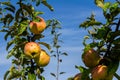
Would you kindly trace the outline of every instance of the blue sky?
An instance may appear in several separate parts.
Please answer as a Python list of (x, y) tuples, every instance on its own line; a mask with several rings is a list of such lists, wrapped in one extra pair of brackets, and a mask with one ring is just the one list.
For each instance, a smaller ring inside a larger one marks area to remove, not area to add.
[[(66, 57), (62, 56), (60, 57), (64, 60), (63, 61), (60, 65), (60, 71), (64, 71), (67, 73), (62, 75), (59, 78), (59, 80), (67, 80), (67, 78), (73, 76), (77, 73), (79, 72), (76, 68), (75, 70), (75, 65), (83, 65), (84, 67), (83, 61), (82, 63), (81, 57), (83, 46), (82, 44), (83, 38), (87, 33), (88, 32), (83, 29), (80, 29), (78, 25), (86, 19), (86, 17), (90, 16), (93, 11), (96, 15), (97, 20), (104, 22), (104, 20), (101, 9), (95, 6), (94, 1), (95, 0), (47, 0), (49, 4), (51, 4), (54, 8), (54, 12), (52, 12), (47, 8), (45, 6), (41, 5), (38, 7), (35, 8), (38, 9), (46, 13), (41, 16), (46, 19), (46, 20), (56, 18), (54, 19), (58, 19), (61, 23), (62, 29), (60, 31), (62, 34), (60, 38), (62, 39), (64, 43), (61, 44), (62, 47), (59, 49), (64, 52), (64, 51), (68, 53), (68, 56)], [(11, 60), (9, 59), (8, 61), (6, 58), (7, 53), (5, 47), (6, 47), (6, 43), (3, 38), (4, 37), (3, 34), (0, 34), (0, 42), (1, 40), (0, 47), (1, 45), (0, 50), (1, 54), (0, 59), (0, 80), (3, 80), (3, 76), (6, 70), (8, 70), (10, 65), (11, 65)], [(46, 80), (55, 80), (55, 78), (50, 75), (50, 72), (56, 72), (56, 63), (55, 58), (51, 58), (50, 64), (46, 67), (45, 68), (45, 72), (43, 74), (46, 78)], [(49, 34), (48, 34), (45, 32), (47, 38), (45, 39), (46, 43), (48, 40)], [(120, 72), (118, 72), (119, 74), (120, 74)], [(110, 0), (112, 1), (114, 0)]]

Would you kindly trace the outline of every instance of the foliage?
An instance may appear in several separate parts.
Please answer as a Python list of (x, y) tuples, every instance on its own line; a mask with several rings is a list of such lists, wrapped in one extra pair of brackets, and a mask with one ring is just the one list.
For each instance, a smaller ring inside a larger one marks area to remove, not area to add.
[[(81, 23), (79, 27), (81, 28), (88, 29), (88, 35), (85, 36), (83, 42), (84, 48), (85, 46), (83, 53), (83, 55), (85, 51), (91, 49), (91, 48), (95, 49), (100, 56), (101, 58), (101, 60), (100, 60), (98, 65), (100, 65), (100, 64), (108, 66), (108, 75), (112, 74), (119, 80), (120, 78), (120, 74), (119, 76), (116, 72), (119, 66), (120, 56), (120, 25), (120, 2), (117, 0), (113, 2), (115, 3), (107, 2), (103, 1), (105, 0), (95, 0), (95, 2), (96, 6), (100, 7), (102, 9), (103, 13), (103, 14), (105, 18), (104, 22), (100, 21), (98, 21), (95, 19), (95, 15), (92, 13), (90, 17), (86, 18), (88, 19), (82, 23)], [(85, 79), (88, 75), (91, 79), (92, 77), (90, 75), (93, 68), (86, 67), (76, 66), (77, 70), (78, 68), (79, 70), (83, 75), (81, 80), (85, 80)]]
[(51, 33), (53, 36), (53, 42), (52, 40), (53, 46), (52, 44), (53, 47), (51, 51), (53, 57), (55, 57), (57, 61), (56, 73), (51, 72), (50, 74), (54, 77), (55, 77), (56, 80), (59, 80), (59, 75), (61, 75), (65, 73), (66, 72), (60, 72), (59, 68), (60, 70), (60, 63), (64, 60), (62, 60), (61, 56), (67, 56), (69, 55), (65, 52), (60, 51), (61, 45), (59, 44), (64, 42), (63, 41), (59, 39), (62, 33), (59, 33), (59, 29), (61, 29), (60, 22), (56, 21), (58, 20), (53, 19), (53, 21), (50, 21), (50, 25), (52, 25), (52, 28)]
[[(39, 16), (40, 16), (44, 13), (41, 11), (35, 10), (33, 6), (35, 6), (34, 3), (38, 6), (41, 4), (42, 4), (47, 7), (52, 11), (54, 10), (52, 6), (49, 4), (48, 4), (46, 0), (20, 0), (16, 1), (16, 5), (12, 4), (12, 0), (7, 0), (9, 1), (0, 2), (0, 18), (1, 28), (0, 32), (4, 32), (5, 34), (4, 39), (9, 42), (7, 42), (6, 50), (8, 51), (7, 59), (12, 58), (12, 65), (8, 71), (7, 70), (4, 76), (4, 80), (18, 79), (23, 80), (37, 80), (35, 79), (45, 80), (45, 77), (43, 76), (41, 76), (41, 74), (44, 70), (44, 68), (42, 67), (37, 66), (37, 65), (33, 59), (29, 59), (25, 56), (24, 51), (24, 47), (27, 42), (33, 41), (39, 43), (39, 44), (45, 46), (50, 52), (51, 50), (51, 45), (45, 42), (41, 42), (40, 40), (45, 37), (43, 33), (38, 34), (34, 34), (30, 31), (29, 27), (29, 23), (32, 21), (38, 21), (36, 17)], [(46, 21), (47, 27), (46, 29), (52, 27), (52, 34), (54, 34), (54, 29), (55, 31), (56, 25), (58, 25), (59, 24), (57, 20), (48, 20)], [(55, 43), (53, 44), (57, 43), (56, 38), (55, 38), (53, 42)]]

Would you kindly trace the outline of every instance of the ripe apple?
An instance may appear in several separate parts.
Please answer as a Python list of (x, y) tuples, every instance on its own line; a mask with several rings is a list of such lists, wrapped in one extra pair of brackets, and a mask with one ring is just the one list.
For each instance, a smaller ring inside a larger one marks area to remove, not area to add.
[(82, 59), (85, 65), (88, 67), (92, 68), (96, 66), (96, 64), (97, 66), (101, 58), (100, 57), (98, 53), (93, 49), (90, 49), (86, 51), (82, 54)]
[(31, 21), (29, 25), (30, 25), (30, 31), (35, 34), (39, 34), (44, 31), (44, 30), (46, 27), (46, 23), (43, 18), (39, 17), (36, 17), (40, 19), (40, 21), (39, 22), (33, 21)]
[(42, 49), (40, 54), (39, 57), (35, 58), (35, 61), (38, 66), (43, 67), (47, 66), (50, 61), (50, 57), (46, 52), (46, 51)]
[(41, 51), (41, 48), (39, 44), (35, 42), (29, 42), (25, 44), (24, 48), (24, 52), (27, 57), (31, 59), (35, 58), (40, 55)]
[(105, 79), (107, 76), (108, 67), (104, 65), (99, 65), (94, 68), (93, 69), (91, 73), (92, 79), (93, 80), (107, 80)]
[[(73, 79), (74, 80), (82, 80), (81, 77), (82, 77), (82, 73), (79, 73), (75, 75)], [(86, 80), (90, 80), (88, 76)]]

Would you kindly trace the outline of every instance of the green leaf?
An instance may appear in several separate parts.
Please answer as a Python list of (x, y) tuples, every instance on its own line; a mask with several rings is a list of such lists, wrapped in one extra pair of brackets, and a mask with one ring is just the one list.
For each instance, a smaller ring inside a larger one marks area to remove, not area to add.
[(28, 80), (36, 80), (36, 75), (34, 74), (28, 73)]
[(52, 6), (48, 4), (46, 0), (42, 0), (42, 4), (43, 4), (47, 7), (52, 11), (54, 10)]
[(12, 21), (14, 18), (15, 17), (11, 16), (13, 15), (8, 13), (9, 14), (5, 15), (4, 21), (3, 19), (5, 25), (8, 24), (9, 25)]
[(18, 22), (20, 15), (21, 11), (22, 12), (21, 8), (17, 10), (15, 14), (15, 20)]
[(87, 20), (82, 23), (81, 23), (79, 27), (87, 29), (85, 28), (87, 28), (91, 26), (100, 26), (102, 23), (95, 20), (95, 18), (94, 14), (91, 14), (91, 16), (87, 18)]
[(18, 35), (22, 34), (26, 29), (29, 23), (28, 21), (22, 21), (20, 24), (20, 26), (18, 26)]
[(111, 64), (108, 66), (108, 74), (115, 74), (115, 73), (117, 70), (119, 66), (119, 60), (113, 60), (109, 63)]
[(8, 59), (12, 56), (13, 56), (15, 49), (14, 48), (8, 52), (7, 59)]
[(36, 6), (39, 6), (40, 4), (40, 0), (36, 0)]
[(104, 4), (104, 0), (95, 0), (95, 4), (100, 7), (103, 8)]
[(73, 77), (70, 77), (66, 80), (73, 80)]
[(0, 2), (0, 3), (9, 7), (15, 10), (15, 7), (9, 2)]
[(15, 10), (9, 7), (4, 8), (9, 11), (14, 13), (15, 11)]
[(6, 41), (8, 37), (11, 33), (11, 31), (10, 31), (6, 33), (4, 37), (4, 38)]
[(40, 11), (35, 11), (33, 15), (36, 16), (43, 14), (45, 13)]
[(10, 71), (9, 70), (5, 72), (7, 73), (4, 74), (4, 80), (7, 80), (7, 76), (9, 75)]
[(84, 67), (75, 65), (75, 69), (76, 67), (81, 73), (84, 72), (85, 68)]
[(112, 31), (111, 30), (109, 27), (105, 27), (103, 26), (104, 27), (99, 28), (96, 34), (94, 34), (95, 38), (98, 39), (106, 39), (107, 37), (108, 32)]
[(105, 2), (107, 3), (104, 3), (103, 12), (104, 10), (105, 14), (110, 7), (111, 3), (109, 2)]
[(65, 52), (60, 55), (63, 55), (67, 56), (69, 55)]
[(44, 35), (40, 34), (35, 34), (31, 39), (32, 41), (39, 40), (42, 38), (44, 38)]
[(26, 10), (29, 14), (30, 16), (32, 13), (33, 9), (31, 8), (34, 8), (30, 5), (22, 4), (23, 9), (22, 7), (22, 9)]
[(10, 46), (14, 43), (14, 40), (12, 40), (8, 42), (6, 48), (6, 50), (8, 50)]
[(57, 76), (53, 73), (49, 73), (54, 77), (55, 77)]
[(50, 52), (51, 50), (51, 46), (48, 44), (44, 42), (38, 42), (38, 43), (44, 45)]
[(45, 80), (45, 77), (44, 76), (40, 76), (40, 80)]
[(58, 74), (65, 74), (67, 72), (61, 72)]

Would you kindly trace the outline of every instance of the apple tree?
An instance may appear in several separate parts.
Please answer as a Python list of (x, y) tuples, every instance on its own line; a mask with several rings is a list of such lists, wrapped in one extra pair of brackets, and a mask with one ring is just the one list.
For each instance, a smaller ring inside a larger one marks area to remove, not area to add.
[(85, 36), (83, 42), (84, 47), (83, 52), (81, 57), (83, 62), (85, 66), (75, 66), (76, 68), (80, 70), (79, 76), (77, 73), (74, 77), (74, 79), (72, 78), (69, 78), (69, 80), (73, 79), (73, 80), (113, 80), (113, 77), (115, 77), (119, 80), (120, 80), (120, 75), (115, 72), (119, 69), (120, 55), (120, 2), (119, 0), (113, 1), (115, 2), (110, 2), (110, 0), (106, 1), (102, 0), (94, 0), (94, 1), (96, 5), (97, 6), (102, 9), (104, 18), (106, 20), (102, 21), (99, 21), (94, 17), (98, 15), (93, 13), (92, 13), (90, 17), (87, 18), (87, 20), (80, 24), (80, 28), (82, 28), (88, 31), (88, 35)]
[[(7, 41), (7, 44), (6, 49), (8, 52), (7, 59), (11, 58), (12, 60), (12, 64), (10, 68), (6, 72), (4, 76), (4, 80), (18, 79), (21, 80), (37, 80), (35, 79), (45, 80), (45, 76), (41, 76), (41, 74), (44, 70), (44, 66), (45, 66), (49, 63), (50, 57), (51, 56), (47, 54), (47, 51), (52, 52), (54, 51), (51, 49), (51, 45), (49, 43), (41, 41), (42, 39), (46, 37), (43, 32), (48, 29), (50, 29), (49, 32), (52, 35), (51, 40), (53, 37), (53, 47), (56, 48), (57, 51), (59, 51), (58, 48), (59, 50), (60, 45), (58, 45), (58, 37), (61, 35), (59, 34), (55, 31), (61, 28), (59, 21), (54, 19), (48, 20), (43, 20), (45, 19), (40, 16), (45, 13), (41, 12), (43, 11), (37, 10), (35, 8), (36, 5), (37, 7), (42, 4), (48, 8), (52, 11), (54, 10), (52, 6), (45, 0), (7, 0), (5, 1), (0, 1), (0, 23), (1, 27), (0, 28), (0, 32), (2, 32), (5, 34), (4, 37), (5, 41)], [(60, 53), (58, 52), (58, 53), (53, 56), (59, 55), (68, 55), (65, 53)], [(59, 62), (62, 60), (57, 57), (58, 63), (58, 68), (59, 66)], [(59, 67), (57, 70), (57, 77), (59, 74)], [(43, 46), (45, 47), (41, 47), (41, 45)], [(45, 56), (42, 56), (40, 55), (44, 55)], [(64, 73), (63, 71), (61, 74)], [(40, 56), (40, 58), (38, 57)], [(43, 59), (44, 57), (44, 61)], [(53, 73), (52, 74), (53, 76)]]

